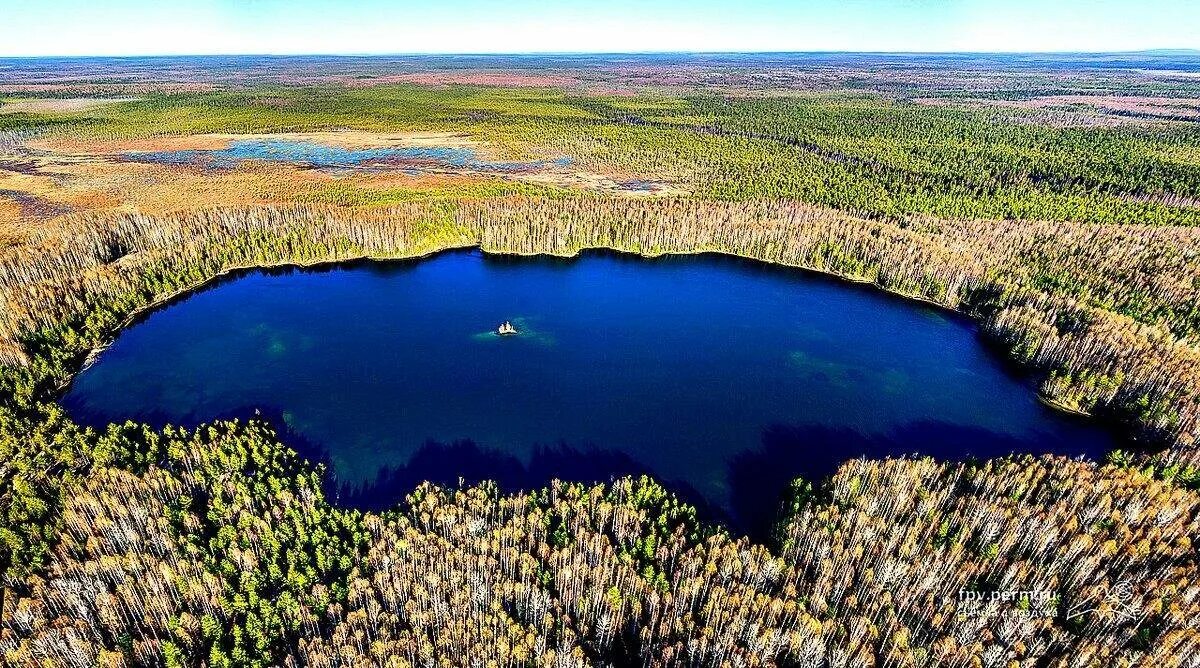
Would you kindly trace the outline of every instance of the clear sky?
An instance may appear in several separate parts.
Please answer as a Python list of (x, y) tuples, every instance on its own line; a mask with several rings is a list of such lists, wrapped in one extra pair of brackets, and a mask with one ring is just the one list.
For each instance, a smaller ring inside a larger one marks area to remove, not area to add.
[(0, 0), (0, 55), (101, 55), (289, 53), (445, 53), (691, 51), (1114, 51), (1156, 48), (1200, 48), (1200, 0), (603, 0), (592, 2), (565, 0)]

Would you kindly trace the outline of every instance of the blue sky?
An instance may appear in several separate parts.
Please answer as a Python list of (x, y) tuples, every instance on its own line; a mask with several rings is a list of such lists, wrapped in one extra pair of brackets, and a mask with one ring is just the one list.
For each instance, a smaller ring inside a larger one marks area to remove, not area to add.
[(1156, 48), (1200, 48), (1200, 0), (725, 0), (609, 0), (601, 2), (525, 0), (0, 0), (0, 55), (120, 55), (246, 53), (362, 53), (666, 51), (802, 51), (825, 50), (924, 51), (1098, 51)]

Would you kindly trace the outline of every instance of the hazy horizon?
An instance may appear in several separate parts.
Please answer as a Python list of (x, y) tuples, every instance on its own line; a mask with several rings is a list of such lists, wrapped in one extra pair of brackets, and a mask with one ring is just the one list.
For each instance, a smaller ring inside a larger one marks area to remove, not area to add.
[(18, 1), (0, 0), (0, 57), (134, 57), (230, 55), (532, 55), (674, 53), (974, 53), (983, 54), (1094, 53), (1193, 50), (1200, 48), (1200, 3), (1178, 0), (1133, 3), (1126, 0), (892, 0), (748, 0), (736, 3), (725, 0), (677, 0), (544, 3), (537, 0), (455, 0), (439, 3), (398, 0), (367, 0), (344, 6), (332, 0), (189, 0), (164, 4), (153, 0), (113, 0), (101, 4), (77, 0)]
[(541, 58), (545, 56), (626, 56), (649, 55), (910, 55), (914, 56), (967, 55), (987, 56), (992, 55), (1036, 56), (1075, 55), (1200, 55), (1200, 48), (1178, 47), (1153, 47), (1155, 48), (1112, 50), (889, 50), (867, 49), (773, 50), (629, 50), (623, 53), (612, 50), (578, 50), (574, 52), (532, 52), (426, 52), (301, 52), (289, 53), (251, 52), (205, 53), (77, 54), (0, 55), (0, 60), (43, 60), (66, 59), (74, 60), (105, 59), (117, 60), (187, 58), (464, 58), (499, 56)]

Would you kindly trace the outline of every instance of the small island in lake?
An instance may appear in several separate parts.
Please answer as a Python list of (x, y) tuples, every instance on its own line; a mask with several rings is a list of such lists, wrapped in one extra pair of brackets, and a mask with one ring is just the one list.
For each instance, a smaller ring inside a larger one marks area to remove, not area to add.
[(512, 336), (518, 334), (518, 331), (512, 323), (506, 320), (497, 328), (496, 333), (499, 336)]

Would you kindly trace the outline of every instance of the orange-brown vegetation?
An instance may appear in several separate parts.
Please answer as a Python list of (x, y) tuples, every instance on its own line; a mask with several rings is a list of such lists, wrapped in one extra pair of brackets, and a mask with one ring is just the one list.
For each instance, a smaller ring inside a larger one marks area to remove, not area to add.
[[(687, 188), (664, 182), (649, 182), (581, 170), (569, 165), (549, 165), (503, 173), (485, 171), (466, 166), (419, 165), (413, 169), (320, 170), (297, 164), (246, 160), (234, 167), (216, 170), (197, 165), (155, 164), (127, 160), (125, 156), (142, 152), (219, 150), (240, 139), (312, 142), (351, 149), (400, 147), (469, 148), (484, 160), (502, 160), (497, 149), (463, 134), (451, 132), (376, 133), (343, 131), (335, 132), (275, 133), (248, 135), (214, 134), (135, 138), (115, 140), (76, 135), (24, 140), (8, 160), (0, 156), (0, 201), (46, 202), (35, 211), (27, 204), (25, 219), (42, 219), (71, 212), (164, 214), (220, 206), (245, 206), (300, 202), (339, 204), (385, 204), (414, 199), (447, 199), (467, 193), (521, 192), (521, 187), (599, 192), (622, 196), (657, 197), (686, 194)], [(20, 215), (6, 218), (16, 228)]]
[(1022, 100), (989, 99), (977, 98), (968, 99), (922, 98), (913, 101), (924, 104), (957, 104), (1004, 107), (1019, 109), (1052, 110), (1071, 112), (1087, 111), (1098, 117), (1102, 116), (1112, 123), (1120, 123), (1123, 117), (1128, 123), (1139, 120), (1173, 120), (1180, 121), (1200, 119), (1200, 98), (1187, 98), (1126, 95), (1051, 95)]
[(446, 71), (424, 72), (383, 77), (383, 82), (375, 78), (364, 80), (364, 84), (372, 84), (394, 82), (405, 82), (423, 85), (441, 86), (454, 84), (511, 87), (573, 87), (581, 81), (577, 76), (557, 74), (533, 73), (524, 73), (508, 71), (483, 71), (473, 70), (464, 72), (450, 72)]
[(133, 101), (137, 98), (108, 98), (44, 98), (22, 99), (0, 102), (0, 113), (63, 113), (87, 111), (108, 104)]

